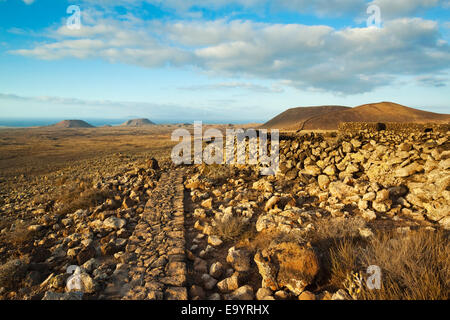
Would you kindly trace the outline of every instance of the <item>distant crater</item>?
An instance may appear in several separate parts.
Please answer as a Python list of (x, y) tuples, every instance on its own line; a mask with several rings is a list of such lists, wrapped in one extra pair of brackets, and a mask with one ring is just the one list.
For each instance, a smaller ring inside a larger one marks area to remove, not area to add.
[(51, 127), (58, 128), (94, 128), (94, 126), (82, 120), (64, 120), (60, 122), (51, 126)]
[(144, 119), (135, 119), (129, 120), (122, 124), (122, 126), (133, 127), (142, 127), (147, 126), (154, 125), (156, 124), (148, 119), (142, 118)]

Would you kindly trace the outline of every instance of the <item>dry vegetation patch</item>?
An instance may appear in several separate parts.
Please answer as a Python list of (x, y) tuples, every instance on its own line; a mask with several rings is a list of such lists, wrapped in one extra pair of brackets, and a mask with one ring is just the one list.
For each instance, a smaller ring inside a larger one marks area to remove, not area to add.
[(97, 206), (101, 204), (106, 200), (110, 198), (114, 197), (114, 193), (110, 191), (106, 190), (89, 189), (79, 188), (74, 189), (76, 190), (71, 190), (61, 196), (57, 201), (61, 203), (61, 206), (58, 211), (59, 214), (63, 215), (74, 212), (80, 209), (85, 209)]
[(233, 216), (228, 219), (224, 220), (216, 219), (214, 220), (213, 229), (213, 234), (218, 236), (222, 239), (227, 240), (235, 240), (244, 237), (249, 236), (249, 232), (252, 226), (242, 218), (238, 216)]
[(358, 297), (362, 299), (400, 300), (420, 300), (424, 299), (431, 300), (445, 300), (449, 299), (450, 259), (450, 245), (448, 241), (448, 235), (442, 231), (436, 232), (425, 230), (420, 230), (405, 236), (392, 233), (380, 233), (366, 243), (355, 242), (351, 239), (341, 239), (335, 247), (330, 249), (331, 262), (332, 266), (331, 273), (332, 283), (342, 284), (350, 274), (364, 270), (370, 265), (378, 265), (382, 270), (382, 286), (380, 290), (370, 290), (364, 285)]
[(236, 174), (236, 169), (229, 165), (222, 165), (214, 164), (212, 165), (204, 165), (200, 170), (201, 178), (205, 178), (209, 180), (214, 184), (221, 184), (226, 183), (228, 179), (233, 178)]
[(4, 287), (6, 288), (13, 289), (18, 286), (25, 276), (26, 271), (27, 267), (27, 262), (23, 259), (12, 259), (0, 266), (0, 287)]

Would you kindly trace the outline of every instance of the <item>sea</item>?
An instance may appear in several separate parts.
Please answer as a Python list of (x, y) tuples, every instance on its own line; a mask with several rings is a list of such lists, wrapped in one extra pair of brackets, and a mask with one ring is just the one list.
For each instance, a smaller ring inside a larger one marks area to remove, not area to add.
[[(42, 118), (28, 118), (30, 119), (24, 118), (0, 118), (0, 127), (11, 127), (18, 128), (35, 127), (39, 127), (52, 125), (57, 123), (63, 120), (67, 120), (68, 119)], [(93, 126), (118, 125), (123, 123), (128, 119), (82, 119)]]
[[(119, 119), (95, 119), (91, 118), (75, 119), (49, 118), (0, 118), (0, 127), (22, 128), (33, 127), (40, 127), (52, 125), (64, 120), (83, 120), (88, 123), (96, 127), (101, 127), (107, 125), (115, 126), (120, 125), (129, 120), (129, 118)], [(183, 120), (175, 121), (173, 119), (169, 120), (163, 120), (157, 121), (151, 120), (157, 124), (173, 124), (188, 123), (192, 125), (193, 121), (187, 121)], [(204, 124), (212, 123), (215, 124), (244, 124), (249, 122), (243, 121), (241, 122), (220, 120), (218, 121), (205, 121)]]

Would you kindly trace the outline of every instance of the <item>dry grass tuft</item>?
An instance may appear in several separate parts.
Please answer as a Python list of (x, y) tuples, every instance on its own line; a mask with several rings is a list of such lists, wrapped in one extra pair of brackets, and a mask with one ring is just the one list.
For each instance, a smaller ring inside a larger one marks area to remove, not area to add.
[(425, 230), (420, 230), (403, 237), (393, 233), (378, 234), (366, 245), (347, 239), (341, 240), (336, 248), (332, 248), (330, 253), (332, 264), (332, 283), (336, 284), (343, 283), (351, 272), (360, 272), (364, 273), (369, 265), (378, 265), (382, 270), (382, 286), (380, 290), (370, 290), (364, 285), (358, 297), (362, 299), (391, 300), (448, 300), (450, 295), (449, 285), (450, 279), (450, 247), (448, 235), (441, 232), (432, 232)]
[(235, 177), (236, 173), (236, 171), (234, 167), (229, 165), (222, 165), (214, 164), (212, 165), (206, 165), (202, 166), (201, 171), (201, 177), (203, 177), (210, 180), (215, 184), (225, 183), (230, 178), (231, 178)]
[(26, 261), (19, 259), (13, 259), (0, 266), (0, 287), (3, 287), (13, 289), (17, 287), (25, 276), (25, 274), (27, 267)]
[(358, 263), (358, 256), (360, 252), (358, 244), (355, 244), (353, 240), (348, 238), (346, 238), (337, 241), (334, 246), (331, 247), (329, 251), (329, 260), (331, 277), (330, 278), (330, 283), (333, 287), (337, 288), (341, 287), (349, 275), (356, 270)]
[(312, 231), (310, 236), (313, 240), (334, 239), (346, 239), (355, 238), (359, 237), (359, 229), (364, 228), (366, 225), (365, 221), (360, 217), (352, 217), (348, 218), (341, 217), (337, 218), (333, 218), (326, 220), (321, 220), (315, 225), (315, 229)]
[(57, 200), (63, 204), (58, 211), (59, 214), (63, 215), (74, 212), (80, 209), (86, 209), (100, 205), (109, 198), (111, 198), (114, 196), (111, 191), (99, 190), (94, 189), (84, 190), (78, 187), (69, 191), (63, 195)]
[(14, 225), (14, 228), (13, 228), (5, 234), (5, 239), (4, 237), (5, 242), (8, 242), (17, 247), (21, 247), (21, 246), (26, 244), (33, 240), (33, 235), (34, 237), (35, 233), (36, 232), (28, 230), (28, 228), (29, 224), (22, 222), (23, 223), (18, 223)]
[(363, 290), (363, 298), (370, 299), (441, 300), (448, 300), (450, 296), (450, 243), (447, 235), (442, 232), (433, 232), (421, 230), (399, 239), (393, 238), (391, 234), (381, 234), (372, 241), (366, 251), (362, 252), (362, 263), (367, 265), (371, 264), (380, 266), (383, 271), (383, 286), (381, 290)]
[(214, 234), (225, 240), (235, 240), (240, 238), (248, 232), (250, 227), (249, 223), (245, 222), (241, 217), (234, 216), (224, 221), (218, 219), (214, 220), (213, 229), (213, 234)]

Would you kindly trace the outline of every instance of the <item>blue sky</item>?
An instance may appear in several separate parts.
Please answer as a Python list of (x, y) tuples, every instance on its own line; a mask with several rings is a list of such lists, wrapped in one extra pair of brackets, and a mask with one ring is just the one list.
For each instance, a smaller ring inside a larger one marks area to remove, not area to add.
[[(263, 122), (290, 107), (332, 104), (354, 106), (370, 102), (389, 101), (440, 113), (449, 113), (450, 55), (450, 0), (316, 0), (218, 0), (214, 1), (196, 0), (0, 0), (0, 118), (70, 118), (83, 119), (102, 118), (115, 119), (146, 117), (159, 122), (200, 120), (212, 122)], [(70, 16), (66, 11), (70, 5), (78, 5), (81, 11), (81, 29), (69, 29), (66, 22)], [(374, 5), (380, 10), (381, 28), (367, 26), (367, 8)]]

